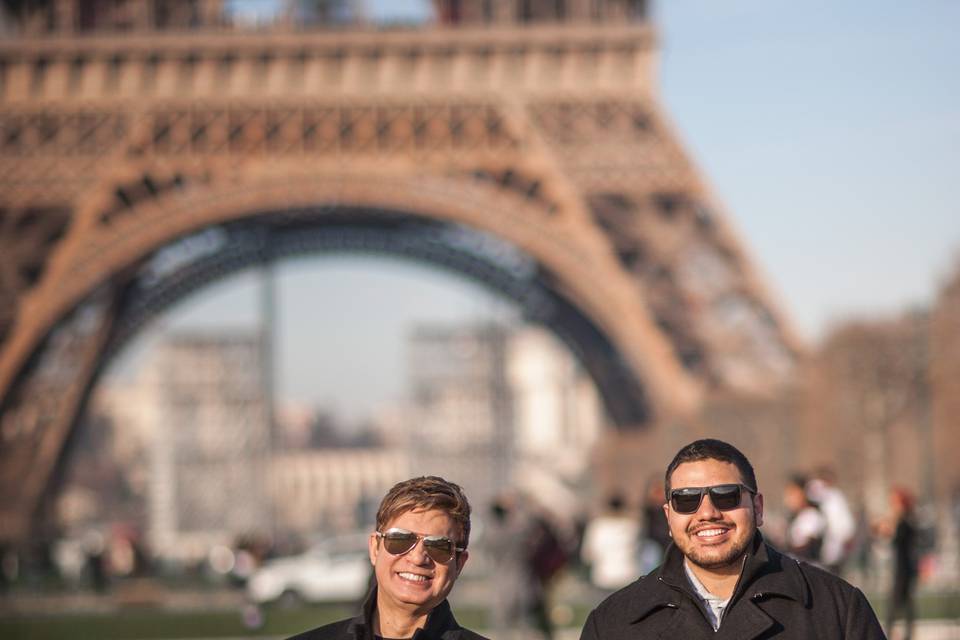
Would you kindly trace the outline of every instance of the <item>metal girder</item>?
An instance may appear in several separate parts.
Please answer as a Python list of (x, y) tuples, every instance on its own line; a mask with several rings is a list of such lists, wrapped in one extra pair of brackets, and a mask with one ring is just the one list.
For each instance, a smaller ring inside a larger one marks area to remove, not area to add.
[(24, 539), (35, 524), (45, 506), (45, 501), (56, 488), (55, 479), (81, 413), (103, 360), (104, 349), (109, 341), (125, 287), (119, 283), (103, 287), (65, 319), (49, 336), (2, 407), (0, 426), (0, 486), (5, 488), (0, 494), (0, 539)]
[(556, 289), (550, 277), (529, 256), (501, 240), (463, 226), (419, 219), (393, 211), (310, 211), (282, 212), (210, 228), (163, 249), (147, 261), (134, 281), (104, 357), (109, 357), (149, 322), (185, 296), (219, 278), (267, 261), (292, 256), (334, 252), (388, 254), (431, 264), (470, 278), (518, 305), (526, 319), (544, 325), (564, 341), (595, 380), (614, 423), (626, 427), (643, 424), (651, 413), (641, 384), (601, 331)]

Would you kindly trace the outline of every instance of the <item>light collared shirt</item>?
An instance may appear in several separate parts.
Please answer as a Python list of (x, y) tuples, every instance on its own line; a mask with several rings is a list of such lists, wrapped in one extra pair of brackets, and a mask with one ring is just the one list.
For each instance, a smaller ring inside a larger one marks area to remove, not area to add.
[(700, 581), (690, 567), (688, 561), (684, 559), (683, 565), (687, 578), (694, 590), (705, 606), (705, 611), (709, 621), (716, 632), (719, 628), (723, 612), (731, 598), (721, 598), (711, 593)]

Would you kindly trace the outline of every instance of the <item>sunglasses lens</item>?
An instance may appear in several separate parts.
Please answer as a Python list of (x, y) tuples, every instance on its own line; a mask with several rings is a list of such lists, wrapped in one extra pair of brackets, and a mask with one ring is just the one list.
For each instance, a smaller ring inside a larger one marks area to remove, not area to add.
[(675, 512), (686, 514), (696, 512), (701, 502), (702, 492), (700, 488), (677, 489), (671, 492), (671, 505)]
[(730, 510), (739, 506), (741, 499), (741, 490), (739, 485), (718, 485), (710, 488), (710, 498), (716, 508), (720, 510)]
[(446, 563), (453, 557), (454, 551), (454, 545), (453, 541), (445, 537), (435, 537), (429, 536), (424, 539), (424, 548), (427, 554), (436, 562), (442, 564)]
[(399, 555), (407, 552), (417, 543), (417, 536), (409, 532), (404, 532), (390, 531), (383, 535), (384, 547), (386, 551), (393, 555)]

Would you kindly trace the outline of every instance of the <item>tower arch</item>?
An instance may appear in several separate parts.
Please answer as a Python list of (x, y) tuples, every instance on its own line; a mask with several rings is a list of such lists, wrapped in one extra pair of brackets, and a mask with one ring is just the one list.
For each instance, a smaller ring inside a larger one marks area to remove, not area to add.
[[(646, 2), (565, 2), (562, 20), (553, 2), (495, 3), (497, 11), (395, 29), (347, 21), (253, 31), (226, 24), (214, 1), (203, 16), (154, 16), (142, 0), (124, 0), (98, 20), (77, 22), (75, 1), (27, 5), (0, 53), (0, 539), (23, 537), (70, 437), (71, 429), (146, 267), (163, 248), (208, 229), (266, 228), (286, 218), (325, 229), (341, 217), (383, 237), (387, 219), (431, 232), (455, 227), (499, 239), (535, 264), (537, 290), (569, 307), (570, 315), (606, 344), (626, 376), (642, 388), (644, 425), (663, 424), (698, 411), (702, 399), (715, 391), (755, 394), (788, 380), (801, 347), (687, 156), (656, 99), (656, 33), (646, 17)], [(447, 246), (448, 268), (483, 270), (488, 264)], [(512, 9), (529, 4), (528, 20)], [(493, 286), (516, 286), (491, 276)]]

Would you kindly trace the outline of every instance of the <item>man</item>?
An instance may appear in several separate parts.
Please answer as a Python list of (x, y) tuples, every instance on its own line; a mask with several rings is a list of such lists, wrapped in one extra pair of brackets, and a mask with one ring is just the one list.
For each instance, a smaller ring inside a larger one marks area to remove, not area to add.
[(590, 521), (585, 529), (581, 550), (581, 557), (590, 567), (590, 578), (592, 583), (599, 588), (613, 591), (622, 587), (633, 581), (639, 567), (637, 555), (640, 526), (636, 518), (626, 510), (625, 501), (621, 495), (615, 494), (608, 498), (606, 511)]
[(786, 551), (795, 558), (816, 564), (820, 562), (822, 545), (826, 526), (825, 518), (816, 504), (811, 501), (807, 493), (808, 480), (803, 476), (795, 473), (788, 481), (784, 490), (784, 504), (790, 514), (785, 539)]
[(470, 505), (460, 487), (439, 477), (429, 476), (412, 479), (396, 484), (382, 500), (377, 514), (376, 531), (370, 534), (368, 544), (370, 560), (374, 568), (375, 584), (359, 616), (327, 625), (296, 636), (292, 640), (384, 640), (414, 638), (418, 640), (487, 640), (481, 636), (457, 625), (446, 599), (468, 558), (467, 548), (470, 534)]
[(836, 485), (836, 476), (830, 467), (821, 467), (807, 485), (807, 493), (818, 505), (825, 517), (826, 525), (820, 557), (820, 563), (833, 573), (840, 575), (850, 550), (856, 531), (856, 521), (843, 493)]
[(707, 439), (694, 442), (681, 449), (667, 468), (665, 479), (665, 511), (673, 541), (660, 568), (607, 598), (589, 615), (580, 640), (612, 640), (658, 638), (737, 640), (783, 638), (869, 640), (886, 638), (864, 594), (838, 577), (785, 556), (766, 544), (758, 529), (763, 521), (763, 496), (758, 492), (754, 471), (746, 457), (733, 446), (719, 440)]

